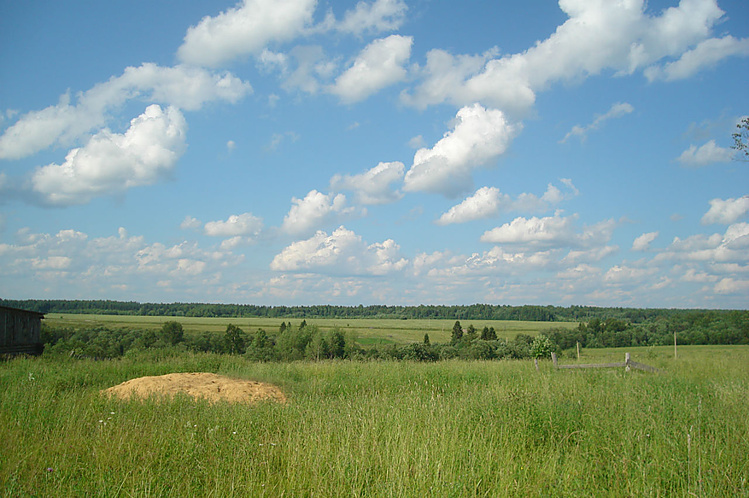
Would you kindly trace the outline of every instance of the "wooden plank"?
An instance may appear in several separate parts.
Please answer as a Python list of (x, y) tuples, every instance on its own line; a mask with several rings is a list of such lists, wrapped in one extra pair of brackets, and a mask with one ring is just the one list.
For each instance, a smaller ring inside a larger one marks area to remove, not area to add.
[(623, 367), (627, 366), (625, 362), (619, 362), (617, 363), (591, 364), (571, 365), (559, 365), (558, 368), (563, 369), (588, 368), (606, 368)]
[(650, 372), (656, 373), (660, 372), (660, 370), (654, 367), (640, 363), (632, 361), (630, 361), (629, 364), (631, 368), (634, 368)]

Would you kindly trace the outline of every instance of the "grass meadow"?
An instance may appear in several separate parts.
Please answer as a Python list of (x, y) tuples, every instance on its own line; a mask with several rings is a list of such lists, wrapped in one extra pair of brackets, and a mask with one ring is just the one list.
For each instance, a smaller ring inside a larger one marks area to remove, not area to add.
[[(163, 316), (97, 315), (49, 313), (45, 315), (45, 323), (51, 327), (91, 328), (99, 326), (128, 329), (136, 328), (158, 330), (167, 321), (177, 321), (181, 323), (186, 333), (215, 332), (224, 332), (229, 324), (237, 325), (246, 332), (253, 332), (262, 327), (272, 335), (277, 332), (282, 322), (291, 322), (293, 327), (298, 327), (302, 319), (244, 317), (240, 318), (179, 317)], [(410, 320), (357, 318), (345, 319), (336, 318), (324, 319), (311, 318), (306, 320), (308, 325), (315, 325), (326, 330), (336, 328), (355, 335), (359, 343), (364, 345), (383, 344), (403, 344), (422, 341), (427, 332), (432, 342), (449, 342), (455, 320), (408, 319)], [(534, 336), (550, 328), (562, 327), (569, 328), (577, 328), (578, 322), (553, 322), (490, 320), (464, 320), (460, 322), (464, 328), (472, 324), (480, 331), (484, 326), (494, 327), (498, 338), (512, 339), (520, 333)]]
[[(0, 492), (5, 496), (683, 496), (749, 496), (749, 346), (692, 346), (679, 348), (676, 360), (672, 348), (629, 348), (632, 359), (664, 370), (659, 374), (619, 369), (556, 370), (545, 360), (537, 372), (532, 361), (354, 362), (350, 361), (257, 363), (235, 356), (186, 353), (172, 357), (156, 350), (109, 361), (20, 357), (0, 364)], [(207, 403), (186, 398), (126, 402), (102, 397), (98, 391), (138, 376), (200, 371), (275, 383), (283, 388), (291, 401), (284, 405), (267, 402), (251, 406)], [(584, 362), (623, 361), (624, 350), (584, 350)]]

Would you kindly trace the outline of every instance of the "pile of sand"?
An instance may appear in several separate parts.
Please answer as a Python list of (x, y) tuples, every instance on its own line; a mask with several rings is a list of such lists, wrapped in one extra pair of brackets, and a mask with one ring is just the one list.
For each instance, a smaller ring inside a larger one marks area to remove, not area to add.
[(241, 403), (251, 403), (263, 400), (270, 400), (285, 403), (287, 399), (283, 392), (276, 386), (265, 383), (231, 378), (210, 373), (177, 373), (158, 376), (152, 376), (133, 379), (101, 391), (104, 395), (121, 397), (121, 399), (146, 398), (152, 395), (158, 395), (172, 397), (180, 392), (197, 398), (203, 398), (213, 403), (220, 400)]

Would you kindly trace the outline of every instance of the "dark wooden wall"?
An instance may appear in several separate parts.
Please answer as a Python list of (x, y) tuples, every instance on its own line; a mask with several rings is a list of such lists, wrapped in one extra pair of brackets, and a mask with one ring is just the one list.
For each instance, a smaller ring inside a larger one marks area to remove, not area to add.
[(0, 354), (26, 353), (37, 354), (41, 353), (43, 347), (41, 339), (41, 320), (44, 315), (40, 313), (0, 306)]

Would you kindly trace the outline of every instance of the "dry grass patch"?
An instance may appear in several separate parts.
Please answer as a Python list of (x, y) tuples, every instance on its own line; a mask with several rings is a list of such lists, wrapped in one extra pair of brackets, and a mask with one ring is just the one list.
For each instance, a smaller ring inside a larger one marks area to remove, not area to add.
[(101, 391), (104, 395), (117, 397), (127, 400), (135, 398), (142, 399), (155, 395), (171, 398), (180, 393), (189, 395), (197, 399), (202, 398), (212, 403), (220, 401), (226, 401), (232, 403), (252, 403), (264, 400), (269, 400), (284, 403), (288, 400), (282, 390), (275, 385), (250, 380), (236, 379), (211, 373), (174, 373), (158, 376), (150, 376), (133, 379)]

